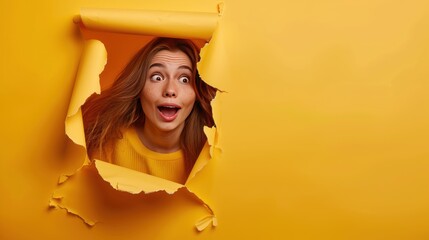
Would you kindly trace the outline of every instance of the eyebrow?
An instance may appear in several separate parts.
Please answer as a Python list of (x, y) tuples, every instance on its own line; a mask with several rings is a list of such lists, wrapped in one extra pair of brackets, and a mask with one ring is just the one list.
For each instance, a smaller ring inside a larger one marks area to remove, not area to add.
[[(163, 68), (167, 67), (163, 64), (159, 63), (154, 63), (150, 65), (149, 68), (149, 69), (153, 67), (159, 67)], [(191, 67), (184, 65), (182, 65), (177, 68), (179, 69), (187, 69), (192, 72), (192, 68), (189, 68)]]

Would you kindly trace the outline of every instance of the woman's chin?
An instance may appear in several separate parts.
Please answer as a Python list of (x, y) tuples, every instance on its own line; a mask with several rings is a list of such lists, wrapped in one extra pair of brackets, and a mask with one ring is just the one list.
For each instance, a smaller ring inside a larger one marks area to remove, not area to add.
[(157, 124), (156, 123), (156, 127), (159, 132), (168, 133), (172, 133), (176, 131), (180, 131), (180, 133), (183, 129), (184, 128), (180, 126), (182, 125), (174, 122), (162, 122)]

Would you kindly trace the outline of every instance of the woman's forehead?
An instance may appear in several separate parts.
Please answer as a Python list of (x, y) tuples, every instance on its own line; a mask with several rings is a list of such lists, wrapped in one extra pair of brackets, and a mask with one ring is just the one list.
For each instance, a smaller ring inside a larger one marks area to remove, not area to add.
[(181, 66), (183, 65), (192, 68), (192, 63), (189, 57), (183, 52), (179, 50), (172, 51), (168, 50), (161, 50), (155, 54), (151, 60), (150, 65), (157, 64), (157, 63), (163, 65), (174, 65)]

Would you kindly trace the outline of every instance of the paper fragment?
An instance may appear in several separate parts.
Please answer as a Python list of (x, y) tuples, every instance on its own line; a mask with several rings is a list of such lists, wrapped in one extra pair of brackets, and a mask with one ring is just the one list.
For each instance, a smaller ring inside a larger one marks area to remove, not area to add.
[(99, 160), (95, 160), (95, 166), (98, 171), (99, 175), (113, 187), (117, 190), (131, 193), (132, 194), (137, 194), (143, 192), (147, 194), (160, 191), (164, 191), (170, 194), (176, 193), (176, 191), (185, 186), (180, 184), (167, 180), (147, 174), (143, 173), (123, 167)]
[(185, 184), (186, 185), (189, 181), (193, 179), (197, 173), (203, 169), (206, 164), (210, 161), (210, 147), (209, 143), (206, 143), (201, 152), (192, 169)]
[(206, 134), (208, 143), (210, 146), (210, 156), (213, 157), (213, 153), (215, 146), (216, 132), (216, 128), (214, 127), (210, 128), (206, 126), (204, 128), (204, 133)]
[(213, 227), (217, 226), (217, 220), (215, 216), (211, 215), (209, 216), (207, 216), (196, 223), (195, 226), (196, 227), (198, 231), (202, 231), (207, 228), (210, 224), (211, 222)]
[(59, 177), (58, 184), (64, 183), (66, 181), (68, 181), (66, 180), (70, 177), (67, 175), (62, 175)]
[(83, 217), (76, 211), (62, 205), (61, 204), (60, 202), (62, 197), (53, 197), (50, 199), (49, 206), (49, 207), (57, 209), (61, 209), (66, 211), (69, 214), (75, 216), (79, 218), (86, 224), (90, 227), (92, 227), (98, 222), (90, 220), (89, 220)]
[(223, 91), (218, 91), (215, 98), (211, 101), (211, 105), (213, 114), (213, 118), (216, 124), (218, 132), (220, 130), (220, 126), (222, 125), (221, 119), (220, 108), (223, 95), (223, 94), (227, 94)]
[(81, 146), (85, 146), (86, 144), (85, 138), (84, 131), (77, 131), (77, 129), (83, 129), (82, 114), (81, 109), (79, 108), (76, 113), (66, 118), (66, 122), (65, 129), (67, 136), (75, 143)]
[(221, 16), (223, 15), (224, 7), (224, 3), (223, 2), (219, 2), (217, 5), (218, 15)]

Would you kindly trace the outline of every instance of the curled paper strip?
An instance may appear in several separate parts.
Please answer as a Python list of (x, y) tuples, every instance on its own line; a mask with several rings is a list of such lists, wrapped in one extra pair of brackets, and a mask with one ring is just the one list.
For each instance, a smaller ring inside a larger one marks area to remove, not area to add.
[(148, 35), (164, 37), (189, 38), (202, 39), (209, 40), (217, 25), (218, 17), (217, 13), (174, 12), (139, 10), (126, 10), (104, 9), (82, 9), (80, 16), (74, 18), (74, 22), (82, 22), (85, 27), (90, 29), (113, 32)]
[[(194, 178), (213, 157), (213, 146), (216, 142), (217, 131), (214, 127), (205, 129), (208, 140), (200, 154), (187, 180), (184, 185), (102, 161), (98, 160), (90, 161), (86, 155), (84, 159), (78, 159), (84, 163), (72, 174), (64, 175), (59, 178), (59, 184), (64, 185), (82, 184), (82, 180), (89, 174), (97, 175), (115, 190), (136, 195), (141, 193), (148, 194), (163, 191), (171, 195), (184, 188), (191, 197), (196, 199), (210, 214), (198, 221), (195, 226), (200, 232), (212, 223), (212, 227), (217, 225), (217, 220), (211, 207), (197, 195), (197, 190), (191, 191), (187, 185), (192, 183)], [(93, 29), (120, 32), (146, 34), (161, 36), (210, 39), (216, 25), (217, 14), (193, 13), (179, 13), (144, 11), (85, 9), (81, 13), (81, 20), (85, 26)], [(85, 138), (81, 107), (89, 96), (95, 93), (100, 94), (100, 76), (107, 61), (107, 54), (104, 44), (98, 40), (86, 40), (84, 50), (79, 67), (67, 116), (65, 123), (66, 127), (66, 133), (73, 142), (81, 147), (86, 148)], [(91, 226), (95, 225), (98, 221), (94, 215), (79, 209), (83, 209), (80, 200), (73, 199), (71, 191), (80, 187), (72, 186), (69, 190), (67, 186), (54, 192), (49, 205), (58, 209), (65, 209), (68, 213), (78, 216)]]
[(86, 146), (82, 119), (81, 107), (84, 103), (87, 97), (88, 97), (93, 93), (100, 93), (99, 74), (103, 71), (104, 67), (107, 62), (107, 53), (103, 43), (96, 40), (88, 40), (85, 44), (83, 53), (79, 67), (70, 103), (65, 124), (66, 129), (66, 133), (77, 145)]

